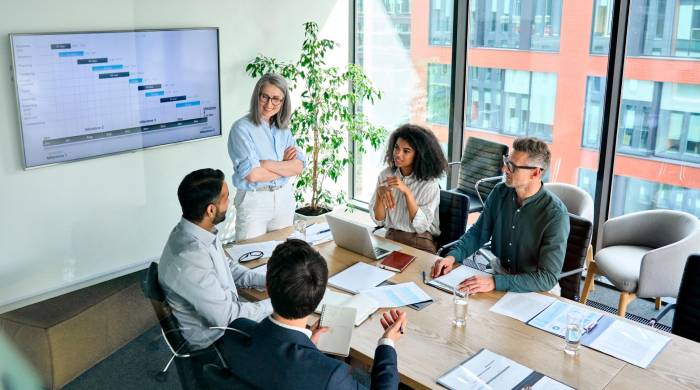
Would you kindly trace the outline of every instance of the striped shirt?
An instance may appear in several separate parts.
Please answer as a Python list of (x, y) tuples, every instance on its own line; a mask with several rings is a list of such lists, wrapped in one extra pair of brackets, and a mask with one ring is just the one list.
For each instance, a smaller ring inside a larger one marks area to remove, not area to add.
[(405, 196), (398, 189), (393, 188), (391, 192), (397, 205), (392, 209), (386, 209), (385, 218), (382, 222), (374, 216), (374, 205), (378, 201), (376, 189), (373, 194), (369, 206), (370, 216), (377, 225), (385, 227), (412, 233), (430, 232), (434, 237), (440, 235), (439, 218), (440, 189), (438, 179), (422, 180), (416, 179), (414, 174), (403, 176), (398, 168), (394, 169), (387, 167), (379, 174), (377, 185), (386, 181), (387, 176), (398, 176), (412, 192), (419, 209), (411, 222)]

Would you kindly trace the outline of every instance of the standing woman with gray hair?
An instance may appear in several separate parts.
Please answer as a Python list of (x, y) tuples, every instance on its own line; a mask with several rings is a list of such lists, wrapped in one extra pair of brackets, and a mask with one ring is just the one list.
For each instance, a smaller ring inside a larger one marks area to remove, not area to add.
[(291, 104), (286, 80), (278, 74), (264, 74), (257, 82), (251, 97), (249, 113), (236, 121), (231, 128), (228, 143), (228, 151), (233, 164), (232, 182), (237, 191), (234, 198), (234, 205), (236, 209), (235, 234), (236, 240), (243, 240), (261, 235), (271, 231), (292, 225), (295, 207), (292, 185), (289, 178), (301, 174), (305, 164), (305, 159), (289, 128), (291, 113)]

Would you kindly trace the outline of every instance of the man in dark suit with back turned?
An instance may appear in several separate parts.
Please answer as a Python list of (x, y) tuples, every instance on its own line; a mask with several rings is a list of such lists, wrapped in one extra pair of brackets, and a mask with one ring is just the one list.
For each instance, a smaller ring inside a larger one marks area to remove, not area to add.
[[(268, 263), (266, 279), (267, 290), (274, 310), (272, 315), (258, 323), (247, 318), (238, 318), (230, 326), (247, 334), (242, 336), (236, 332), (228, 331), (238, 336), (222, 339), (228, 344), (222, 349), (230, 369), (238, 380), (252, 386), (264, 389), (352, 389), (364, 388), (352, 376), (350, 367), (342, 361), (328, 357), (318, 350), (315, 344), (320, 336), (328, 328), (319, 328), (317, 323), (312, 330), (305, 328), (309, 317), (322, 299), (327, 285), (328, 271), (326, 263), (321, 255), (304, 241), (292, 239), (280, 244), (274, 251)], [(393, 343), (399, 339), (406, 328), (406, 314), (398, 310), (392, 310), (381, 317), (380, 321), (385, 331), (376, 350), (371, 375), (371, 389), (397, 389), (399, 382), (396, 351)]]

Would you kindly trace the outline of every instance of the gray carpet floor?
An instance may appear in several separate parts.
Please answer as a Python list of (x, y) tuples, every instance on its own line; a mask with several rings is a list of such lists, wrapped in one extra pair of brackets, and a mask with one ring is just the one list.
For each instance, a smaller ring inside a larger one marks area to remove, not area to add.
[[(155, 326), (68, 384), (64, 389), (69, 390), (99, 389), (104, 390), (153, 389), (176, 390), (181, 388), (174, 365), (169, 369), (164, 382), (159, 382), (155, 379), (156, 373), (164, 367), (170, 356), (167, 347), (161, 339), (159, 326)], [(619, 294), (613, 289), (598, 285), (590, 295), (590, 299), (608, 306), (617, 307)], [(637, 299), (628, 306), (628, 312), (649, 319), (657, 315), (653, 302), (641, 299)], [(662, 319), (661, 323), (670, 326), (673, 316), (673, 310)]]

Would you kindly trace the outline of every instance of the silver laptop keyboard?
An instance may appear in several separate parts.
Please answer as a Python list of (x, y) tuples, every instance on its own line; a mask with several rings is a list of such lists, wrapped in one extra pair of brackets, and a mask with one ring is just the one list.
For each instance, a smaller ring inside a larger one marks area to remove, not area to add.
[(375, 256), (377, 257), (381, 256), (390, 252), (390, 251), (384, 249), (379, 247), (375, 247), (373, 248)]

